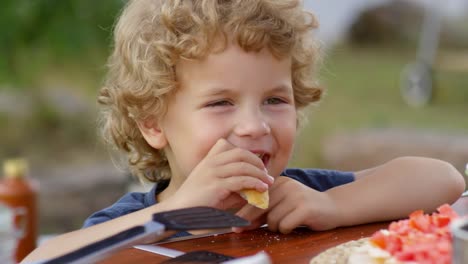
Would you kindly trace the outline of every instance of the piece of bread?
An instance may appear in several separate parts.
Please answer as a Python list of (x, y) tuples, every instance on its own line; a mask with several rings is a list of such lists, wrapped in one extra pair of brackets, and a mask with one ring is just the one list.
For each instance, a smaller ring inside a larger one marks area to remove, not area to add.
[(268, 191), (262, 192), (257, 191), (252, 189), (246, 189), (242, 191), (241, 190), (240, 194), (243, 198), (247, 200), (248, 203), (259, 208), (263, 209), (267, 209), (269, 205), (269, 196)]
[(349, 258), (357, 249), (369, 242), (369, 238), (363, 238), (358, 240), (353, 240), (328, 249), (324, 251), (316, 256), (312, 258), (309, 264), (331, 264), (329, 263), (338, 264), (347, 264)]

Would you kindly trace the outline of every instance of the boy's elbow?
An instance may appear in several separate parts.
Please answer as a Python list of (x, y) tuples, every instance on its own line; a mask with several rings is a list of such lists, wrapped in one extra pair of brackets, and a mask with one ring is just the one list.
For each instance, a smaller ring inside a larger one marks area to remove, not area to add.
[(430, 175), (431, 180), (429, 181), (433, 184), (437, 185), (439, 190), (443, 190), (443, 199), (448, 203), (453, 203), (458, 199), (465, 189), (466, 185), (465, 180), (463, 176), (453, 165), (448, 162), (441, 160), (429, 158), (417, 157), (403, 157), (395, 159), (399, 162), (399, 166), (404, 165), (412, 164), (410, 167), (416, 166), (417, 171), (421, 172), (426, 175), (423, 177), (425, 178)]
[(442, 160), (440, 165), (444, 167), (442, 168), (445, 173), (443, 174), (444, 184), (451, 203), (455, 202), (461, 195), (464, 191), (466, 187), (466, 183), (464, 178), (462, 174), (451, 164), (447, 162), (443, 161)]
[(466, 182), (464, 177), (453, 165), (449, 164), (449, 165), (451, 168), (451, 174), (454, 179), (453, 179), (455, 187), (454, 188), (457, 194), (458, 194), (457, 198), (458, 197), (465, 191), (466, 187)]

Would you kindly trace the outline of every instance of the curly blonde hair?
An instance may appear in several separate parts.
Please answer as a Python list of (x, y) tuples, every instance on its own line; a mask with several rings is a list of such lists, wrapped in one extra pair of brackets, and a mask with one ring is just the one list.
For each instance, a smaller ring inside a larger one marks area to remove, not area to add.
[(132, 0), (126, 5), (114, 29), (114, 48), (108, 64), (109, 70), (105, 84), (101, 90), (98, 101), (102, 106), (101, 120), (102, 133), (105, 140), (127, 154), (130, 168), (133, 174), (153, 182), (171, 178), (170, 168), (163, 150), (156, 150), (147, 144), (137, 126), (137, 121), (149, 118), (159, 118), (164, 115), (167, 107), (167, 98), (177, 90), (175, 67), (179, 59), (202, 59), (211, 52), (215, 52), (212, 42), (221, 38), (227, 43), (227, 35), (247, 52), (257, 52), (266, 47), (276, 58), (291, 57), (292, 65), (292, 82), (295, 104), (298, 110), (321, 99), (322, 91), (313, 77), (319, 55), (317, 42), (311, 37), (311, 30), (318, 26), (312, 14), (304, 10), (300, 1), (272, 0)]

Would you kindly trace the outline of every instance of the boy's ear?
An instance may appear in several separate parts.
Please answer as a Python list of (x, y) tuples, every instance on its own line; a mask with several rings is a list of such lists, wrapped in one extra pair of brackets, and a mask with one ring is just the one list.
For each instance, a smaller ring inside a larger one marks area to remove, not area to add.
[(139, 129), (147, 143), (152, 147), (156, 149), (163, 149), (167, 144), (167, 140), (164, 133), (160, 127), (155, 120), (151, 119), (147, 119), (147, 120), (137, 122), (138, 126)]

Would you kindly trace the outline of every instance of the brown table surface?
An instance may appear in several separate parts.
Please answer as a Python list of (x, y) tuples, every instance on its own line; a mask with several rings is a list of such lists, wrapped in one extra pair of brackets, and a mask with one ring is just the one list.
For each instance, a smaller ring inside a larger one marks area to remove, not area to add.
[[(287, 235), (271, 232), (263, 228), (238, 234), (234, 233), (222, 234), (206, 237), (168, 243), (160, 245), (161, 246), (186, 252), (198, 250), (208, 250), (236, 257), (249, 256), (257, 253), (262, 250), (268, 253), (274, 263), (309, 263), (312, 257), (317, 255), (327, 249), (348, 241), (370, 236), (377, 230), (387, 227), (389, 222), (382, 222), (349, 227), (338, 228), (332, 230), (319, 232), (310, 230), (306, 228), (300, 228)], [(132, 248), (122, 250), (110, 256), (100, 263), (104, 264), (117, 263), (159, 263), (169, 258), (160, 255)], [(460, 215), (468, 215), (468, 197), (462, 197), (452, 206)]]

